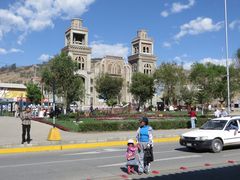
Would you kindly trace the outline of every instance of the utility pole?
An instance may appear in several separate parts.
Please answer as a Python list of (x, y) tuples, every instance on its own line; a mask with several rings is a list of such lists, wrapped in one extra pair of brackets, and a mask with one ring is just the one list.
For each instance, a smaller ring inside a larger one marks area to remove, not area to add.
[(228, 22), (227, 18), (228, 20), (227, 13), (227, 0), (224, 0), (225, 10), (225, 35), (226, 51), (226, 61), (227, 77), (227, 102), (228, 106), (227, 110), (228, 108), (228, 113), (229, 115), (231, 111), (230, 106), (231, 102), (230, 101), (230, 84), (229, 69), (228, 50)]

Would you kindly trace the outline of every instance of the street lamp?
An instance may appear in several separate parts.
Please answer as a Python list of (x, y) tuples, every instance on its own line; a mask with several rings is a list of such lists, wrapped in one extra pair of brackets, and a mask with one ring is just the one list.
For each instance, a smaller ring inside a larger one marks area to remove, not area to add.
[(230, 84), (229, 73), (229, 69), (228, 54), (228, 29), (227, 14), (227, 0), (224, 0), (224, 3), (225, 7), (224, 5), (225, 9), (224, 7), (225, 11), (225, 35), (226, 51), (226, 61), (227, 77), (227, 99), (228, 109), (228, 113), (230, 113)]

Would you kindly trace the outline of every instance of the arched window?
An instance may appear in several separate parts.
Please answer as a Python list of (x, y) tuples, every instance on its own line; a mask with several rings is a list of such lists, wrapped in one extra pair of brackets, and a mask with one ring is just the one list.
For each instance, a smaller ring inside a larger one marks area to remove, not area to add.
[(149, 47), (147, 47), (146, 50), (147, 53), (149, 53)]
[(149, 64), (145, 64), (144, 67), (144, 74), (151, 74), (151, 65)]
[(121, 75), (121, 66), (119, 65), (117, 65), (116, 70), (116, 74)]
[(146, 48), (144, 46), (143, 48), (143, 52), (145, 53), (146, 52)]
[(134, 63), (132, 66), (132, 70), (133, 72), (137, 72), (137, 63)]
[(84, 70), (85, 68), (85, 59), (83, 57), (79, 56), (74, 59), (77, 61), (78, 65), (78, 69), (80, 70)]
[(108, 67), (108, 71), (107, 69), (108, 73), (110, 73), (112, 72), (112, 64), (109, 64)]

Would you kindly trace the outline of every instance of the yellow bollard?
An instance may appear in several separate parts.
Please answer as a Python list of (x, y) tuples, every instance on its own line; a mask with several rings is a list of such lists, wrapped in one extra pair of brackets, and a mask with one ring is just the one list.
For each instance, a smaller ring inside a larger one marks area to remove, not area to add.
[(61, 139), (61, 137), (59, 129), (55, 127), (53, 127), (52, 129), (51, 127), (48, 137), (48, 141), (60, 141)]

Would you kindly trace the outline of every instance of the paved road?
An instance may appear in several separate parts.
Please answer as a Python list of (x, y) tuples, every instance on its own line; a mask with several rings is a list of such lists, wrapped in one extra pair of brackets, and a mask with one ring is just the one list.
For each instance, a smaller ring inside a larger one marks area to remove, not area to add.
[[(126, 176), (124, 163), (125, 147), (103, 148), (84, 150), (65, 151), (57, 152), (33, 153), (9, 155), (0, 155), (0, 179), (25, 180), (40, 180), (44, 179), (53, 180), (63, 180), (96, 179), (104, 180), (111, 179), (160, 179), (200, 179), (210, 177), (216, 177), (214, 179), (222, 180), (224, 172), (230, 173), (228, 177), (239, 177), (240, 149), (236, 148), (228, 149), (220, 153), (216, 154), (208, 152), (191, 152), (179, 146), (178, 143), (161, 143), (154, 146), (155, 161), (152, 165), (152, 169), (154, 173), (161, 173), (157, 174)], [(235, 161), (235, 163), (228, 163), (229, 159), (231, 162)]]

